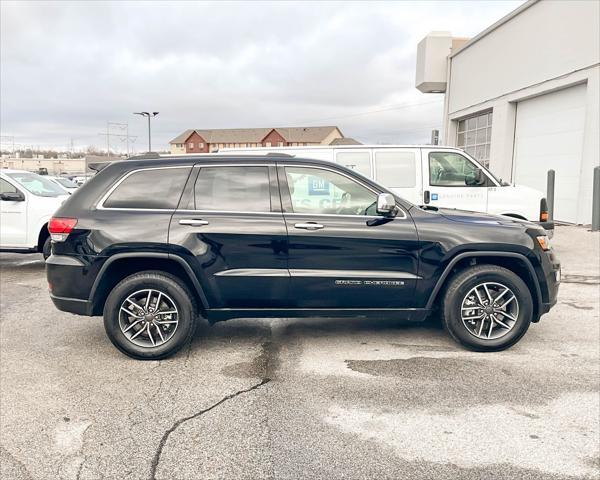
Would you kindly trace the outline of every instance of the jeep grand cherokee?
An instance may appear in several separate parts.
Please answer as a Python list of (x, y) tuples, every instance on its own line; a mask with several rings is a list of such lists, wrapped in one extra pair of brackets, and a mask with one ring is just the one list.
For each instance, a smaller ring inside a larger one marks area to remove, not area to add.
[(507, 217), (415, 206), (354, 171), (328, 162), (283, 156), (216, 156), (205, 155), (131, 160), (109, 164), (62, 205), (49, 224), (53, 250), (46, 266), (51, 298), (58, 309), (83, 315), (103, 315), (107, 336), (120, 351), (137, 359), (159, 359), (173, 354), (191, 339), (199, 315), (213, 322), (240, 317), (384, 316), (420, 321), (437, 311), (451, 336), (466, 347), (479, 351), (502, 350), (515, 344), (535, 322), (555, 304), (561, 267), (541, 226)]

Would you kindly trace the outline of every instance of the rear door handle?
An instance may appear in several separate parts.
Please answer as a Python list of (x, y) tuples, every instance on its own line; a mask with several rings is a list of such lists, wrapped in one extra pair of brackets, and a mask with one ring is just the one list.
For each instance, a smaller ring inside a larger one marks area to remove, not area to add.
[(200, 219), (180, 219), (179, 222), (180, 225), (197, 226), (202, 226), (210, 224), (208, 223), (210, 222)]
[(297, 223), (293, 226), (298, 229), (313, 230), (317, 230), (325, 228), (324, 227), (324, 225), (314, 222), (308, 222), (304, 223)]

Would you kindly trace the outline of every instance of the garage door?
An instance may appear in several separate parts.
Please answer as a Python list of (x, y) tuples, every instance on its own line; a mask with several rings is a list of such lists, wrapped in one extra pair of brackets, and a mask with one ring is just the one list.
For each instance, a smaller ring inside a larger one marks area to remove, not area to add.
[(579, 85), (517, 103), (514, 159), (515, 183), (529, 186), (545, 192), (546, 188), (546, 174), (549, 169), (554, 169), (556, 173), (554, 218), (559, 221), (583, 223), (588, 219), (578, 218), (578, 196), (580, 180), (585, 110), (586, 85)]

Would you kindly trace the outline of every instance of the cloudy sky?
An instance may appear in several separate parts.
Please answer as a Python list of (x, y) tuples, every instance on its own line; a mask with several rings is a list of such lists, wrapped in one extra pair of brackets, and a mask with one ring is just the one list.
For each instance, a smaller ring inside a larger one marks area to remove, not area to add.
[[(153, 147), (166, 149), (169, 140), (188, 128), (218, 128), (319, 125), (338, 125), (344, 134), (369, 143), (414, 143), (428, 141), (431, 129), (441, 127), (443, 95), (423, 95), (414, 88), (416, 45), (431, 30), (450, 30), (454, 36), (473, 36), (518, 6), (522, 1), (342, 3), (314, 2), (205, 3), (127, 2), (48, 2), (34, 3), (1, 1), (0, 125), (3, 136), (14, 136), (16, 144), (66, 148), (72, 138), (76, 149), (91, 145), (105, 148), (107, 140), (98, 133), (106, 130), (106, 121), (128, 123), (136, 150), (143, 151), (147, 143), (147, 127), (142, 118), (132, 115), (133, 111), (148, 110), (161, 112), (153, 123)], [(114, 137), (110, 148), (124, 150), (124, 143)]]

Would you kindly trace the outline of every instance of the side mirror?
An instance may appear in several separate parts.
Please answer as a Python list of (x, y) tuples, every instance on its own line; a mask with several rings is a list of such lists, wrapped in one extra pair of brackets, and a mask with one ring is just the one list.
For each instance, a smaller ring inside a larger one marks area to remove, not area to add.
[(394, 196), (388, 193), (382, 193), (378, 195), (377, 202), (377, 213), (383, 215), (390, 215), (394, 212), (396, 208), (396, 204)]
[(26, 200), (23, 194), (19, 192), (7, 192), (3, 193), (0, 193), (0, 200), (4, 201), (8, 201), (19, 202)]
[(480, 168), (477, 168), (472, 175), (470, 175), (465, 177), (465, 181), (466, 185), (470, 186), (474, 186), (483, 185), (485, 182), (486, 177), (485, 176)]

